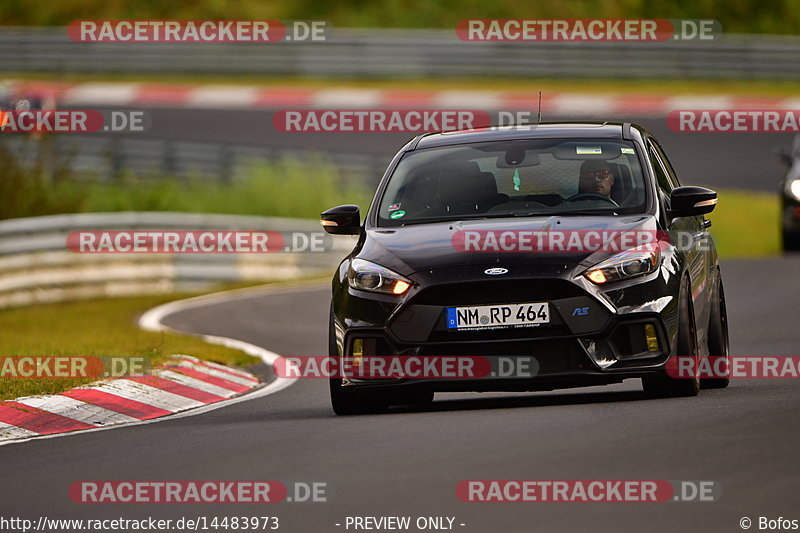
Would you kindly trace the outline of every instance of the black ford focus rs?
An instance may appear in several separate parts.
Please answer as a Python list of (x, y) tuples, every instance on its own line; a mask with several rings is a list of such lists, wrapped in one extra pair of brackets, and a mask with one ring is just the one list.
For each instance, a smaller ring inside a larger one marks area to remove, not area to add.
[[(358, 363), (364, 358), (480, 357), (490, 361), (491, 373), (454, 379), (433, 375), (337, 375), (329, 381), (333, 410), (339, 414), (380, 411), (389, 405), (431, 402), (436, 391), (532, 391), (618, 383), (629, 378), (641, 378), (646, 393), (653, 396), (694, 396), (701, 387), (726, 387), (728, 378), (677, 377), (668, 370), (670, 357), (728, 356), (728, 336), (724, 293), (715, 246), (704, 215), (712, 211), (718, 198), (713, 190), (681, 185), (659, 142), (643, 128), (631, 124), (583, 123), (509, 127), (420, 135), (404, 146), (392, 160), (362, 221), (358, 206), (344, 205), (323, 212), (320, 222), (328, 233), (358, 235), (357, 244), (334, 274), (330, 321), (329, 356)], [(527, 372), (498, 373), (497, 361), (528, 361)]]

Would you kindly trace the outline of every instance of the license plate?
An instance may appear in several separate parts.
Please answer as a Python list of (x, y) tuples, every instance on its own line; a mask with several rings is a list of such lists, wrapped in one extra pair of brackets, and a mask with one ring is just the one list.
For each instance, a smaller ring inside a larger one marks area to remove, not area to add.
[(485, 306), (455, 307), (447, 308), (447, 329), (486, 329), (536, 326), (549, 323), (550, 318), (548, 302), (538, 302), (536, 303), (527, 303)]

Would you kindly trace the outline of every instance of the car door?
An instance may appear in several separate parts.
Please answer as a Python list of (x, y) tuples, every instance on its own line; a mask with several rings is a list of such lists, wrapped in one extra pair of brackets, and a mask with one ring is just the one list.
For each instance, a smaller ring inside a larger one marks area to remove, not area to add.
[[(709, 318), (711, 289), (709, 285), (711, 260), (709, 227), (711, 222), (702, 216), (676, 218), (672, 223), (679, 234), (679, 242), (686, 247), (686, 254), (690, 278), (697, 331), (698, 344), (706, 337)], [(648, 150), (657, 174), (663, 174), (671, 188), (680, 187), (680, 182), (663, 150), (654, 138), (650, 138), (648, 142)]]

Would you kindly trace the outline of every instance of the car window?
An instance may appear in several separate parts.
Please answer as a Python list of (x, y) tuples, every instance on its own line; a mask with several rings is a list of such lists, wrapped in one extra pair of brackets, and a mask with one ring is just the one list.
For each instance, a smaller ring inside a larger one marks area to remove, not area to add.
[(661, 161), (663, 166), (667, 173), (667, 176), (672, 184), (673, 188), (680, 186), (680, 182), (670, 162), (662, 148), (657, 142), (653, 142), (653, 148)]
[(668, 198), (674, 186), (668, 176), (668, 174), (658, 154), (652, 141), (648, 141), (648, 154), (651, 165), (655, 173), (659, 188), (666, 196)]
[(405, 154), (390, 178), (378, 207), (379, 225), (392, 226), (425, 221), (491, 217), (589, 213), (606, 214), (627, 214), (644, 212), (646, 196), (642, 171), (633, 144), (629, 142), (588, 139), (539, 139), (529, 140), (484, 142), (419, 150)]

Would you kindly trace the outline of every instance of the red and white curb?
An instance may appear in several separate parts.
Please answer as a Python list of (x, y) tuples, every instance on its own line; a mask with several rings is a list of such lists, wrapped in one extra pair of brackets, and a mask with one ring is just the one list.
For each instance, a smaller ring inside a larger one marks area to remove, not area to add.
[[(76, 84), (31, 81), (14, 84), (15, 92), (53, 96), (61, 107), (137, 106), (206, 109), (275, 109), (298, 108), (333, 109), (448, 109), (503, 110), (513, 111), (538, 109), (538, 90), (525, 91), (397, 90), (345, 88), (317, 89), (286, 87), (152, 84), (148, 83), (112, 83), (96, 82)], [(800, 109), (800, 98), (718, 95), (675, 95), (641, 93), (605, 94), (570, 92), (542, 92), (542, 110), (544, 116), (666, 116), (670, 111), (682, 109), (702, 110), (721, 109), (745, 110), (750, 109)]]
[[(37, 439), (48, 438), (155, 422), (200, 414), (239, 402), (259, 398), (280, 391), (295, 382), (296, 378), (278, 378), (265, 385), (249, 372), (179, 354), (146, 376), (106, 380), (52, 395), (26, 397), (0, 403), (0, 446)], [(242, 289), (171, 302), (150, 310), (141, 316), (138, 324), (144, 329), (155, 331), (174, 331), (160, 323), (163, 317), (176, 312), (228, 300), (243, 295), (250, 297), (254, 289)], [(236, 349), (257, 357), (271, 366), (279, 355), (246, 342), (224, 337), (200, 335), (207, 342)]]
[(106, 380), (53, 395), (35, 396), (0, 402), (0, 440), (62, 433), (141, 421), (169, 415), (204, 405), (218, 402), (249, 391), (261, 385), (259, 379), (247, 372), (204, 361), (188, 356), (175, 356), (165, 365), (144, 376)]

